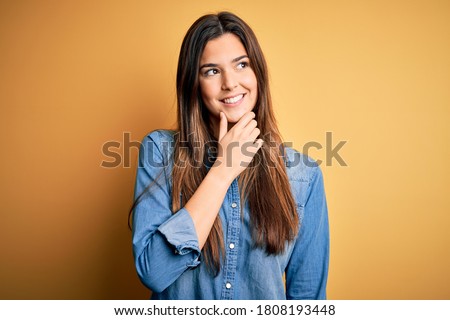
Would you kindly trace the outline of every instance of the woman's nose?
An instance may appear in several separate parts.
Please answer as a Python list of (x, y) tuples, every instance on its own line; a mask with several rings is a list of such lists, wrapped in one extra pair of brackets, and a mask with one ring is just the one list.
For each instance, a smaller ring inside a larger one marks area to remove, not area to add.
[(225, 90), (230, 91), (237, 87), (238, 83), (237, 75), (233, 74), (233, 72), (225, 72), (223, 73), (222, 82), (222, 90)]

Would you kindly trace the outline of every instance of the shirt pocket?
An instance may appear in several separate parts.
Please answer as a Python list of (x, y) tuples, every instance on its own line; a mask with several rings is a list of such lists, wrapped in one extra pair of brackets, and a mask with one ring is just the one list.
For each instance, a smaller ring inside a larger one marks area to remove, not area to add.
[(301, 225), (303, 224), (304, 212), (304, 207), (297, 204), (297, 212), (299, 220), (299, 224)]
[(298, 206), (303, 208), (305, 205), (307, 200), (307, 196), (309, 185), (309, 181), (303, 180), (295, 180), (290, 182), (293, 195)]
[(309, 182), (305, 180), (301, 179), (302, 180), (295, 180), (290, 182), (291, 184), (292, 191), (296, 204), (300, 222), (301, 223), (303, 219), (304, 213), (304, 209), (307, 199), (307, 195), (309, 184)]

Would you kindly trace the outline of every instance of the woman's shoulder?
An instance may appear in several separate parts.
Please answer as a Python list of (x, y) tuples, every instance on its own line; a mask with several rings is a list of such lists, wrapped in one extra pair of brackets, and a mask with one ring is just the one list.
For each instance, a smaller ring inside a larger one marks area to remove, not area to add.
[(157, 129), (150, 132), (143, 138), (143, 142), (150, 141), (151, 141), (158, 144), (162, 142), (173, 142), (176, 131), (172, 130), (162, 129)]
[(289, 147), (285, 147), (285, 163), (288, 176), (291, 181), (296, 181), (311, 182), (317, 174), (321, 174), (321, 170), (319, 166), (320, 162), (310, 157), (306, 154), (301, 153), (293, 148)]
[(150, 132), (144, 136), (141, 142), (140, 149), (140, 157), (141, 161), (145, 161), (146, 164), (153, 165), (157, 167), (162, 163), (166, 165), (169, 161), (173, 152), (174, 148), (174, 137), (177, 131), (161, 129), (157, 129)]

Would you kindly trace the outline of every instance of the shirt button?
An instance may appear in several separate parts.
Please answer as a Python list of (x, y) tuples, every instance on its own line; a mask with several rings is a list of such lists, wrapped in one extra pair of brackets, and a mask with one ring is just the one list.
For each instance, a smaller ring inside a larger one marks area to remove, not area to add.
[(230, 249), (234, 249), (235, 247), (236, 246), (232, 243), (230, 243), (229, 246)]
[(232, 285), (228, 282), (227, 284), (226, 282), (226, 288), (229, 289), (230, 289)]
[(237, 206), (237, 205), (234, 201), (231, 205), (232, 208), (236, 208)]

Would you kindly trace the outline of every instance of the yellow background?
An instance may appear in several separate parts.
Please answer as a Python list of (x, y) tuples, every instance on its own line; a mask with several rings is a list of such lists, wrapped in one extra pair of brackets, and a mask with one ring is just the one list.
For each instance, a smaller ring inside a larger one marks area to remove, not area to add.
[[(152, 129), (172, 127), (175, 120), (175, 80), (178, 51), (184, 34), (193, 21), (205, 13), (229, 10), (238, 14), (251, 25), (259, 39), (268, 61), (275, 108), (284, 138), (300, 150), (306, 142), (315, 141), (325, 146), (326, 132), (333, 132), (333, 147), (340, 141), (348, 141), (339, 153), (349, 166), (322, 164), (328, 201), (331, 233), (331, 255), (328, 293), (329, 299), (450, 299), (450, 198), (449, 194), (450, 38), (450, 2), (434, 0), (408, 1), (334, 1), (202, 1), (1, 1), (0, 6), (0, 144), (1, 148), (0, 237), (0, 299), (145, 299), (149, 295), (135, 274), (131, 251), (130, 232), (127, 228), (127, 213), (132, 201), (137, 151), (132, 148), (131, 167), (101, 168), (101, 161), (113, 161), (102, 153), (102, 145), (109, 141), (120, 141), (127, 131), (136, 142)], [(326, 160), (325, 148), (309, 154), (317, 159)]]

